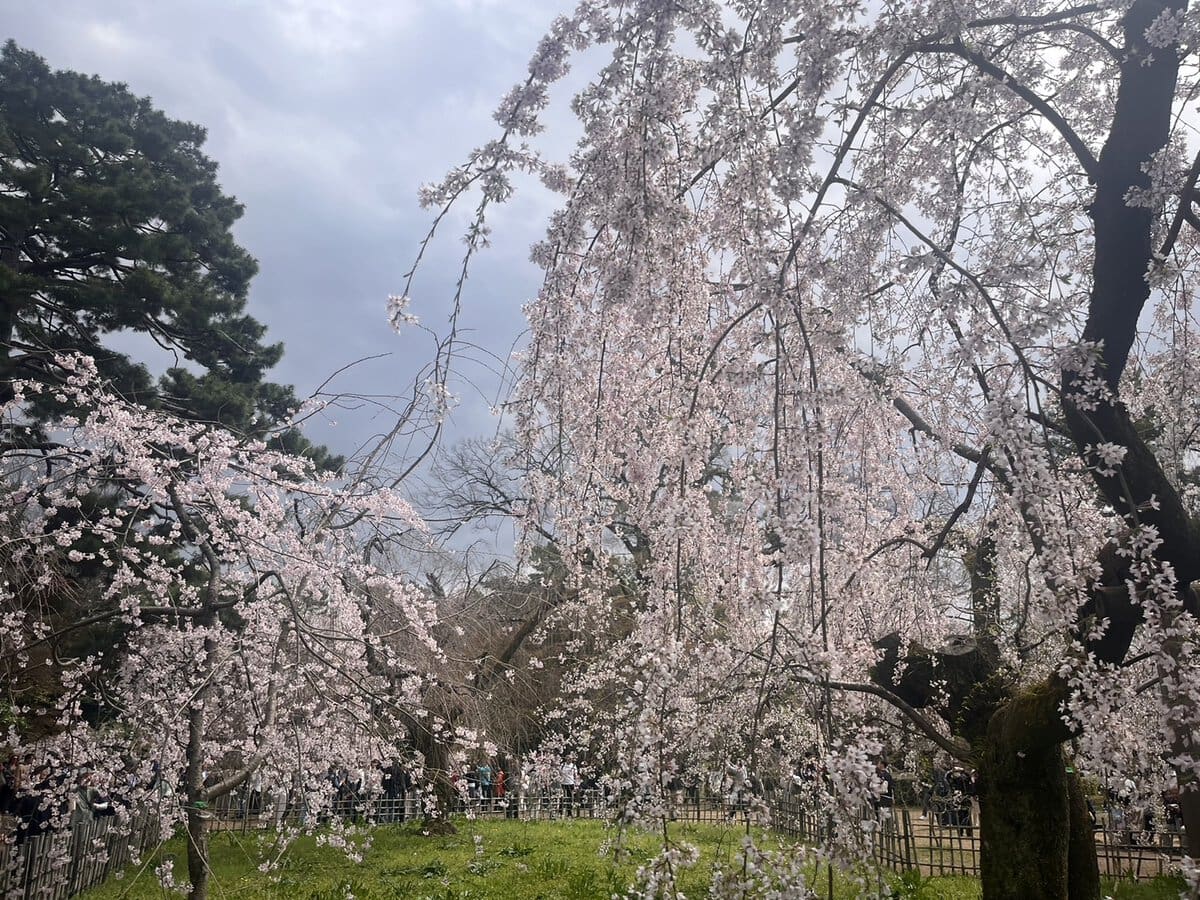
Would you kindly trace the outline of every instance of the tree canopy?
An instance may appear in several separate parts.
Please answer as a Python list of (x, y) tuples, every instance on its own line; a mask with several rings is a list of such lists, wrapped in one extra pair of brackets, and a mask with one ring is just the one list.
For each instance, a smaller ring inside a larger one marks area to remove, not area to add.
[[(206, 896), (205, 804), (239, 786), (253, 773), (309, 793), (313, 810), (331, 802), (325, 772), (331, 765), (367, 766), (394, 748), (401, 721), (419, 715), (422, 660), (438, 651), (431, 633), (437, 613), (384, 555), (367, 553), (422, 525), (402, 497), (363, 480), (319, 473), (311, 460), (276, 451), (209, 423), (197, 423), (126, 401), (108, 391), (89, 357), (61, 359), (72, 375), (63, 385), (18, 380), (12, 400), (0, 406), (4, 420), (22, 418), (27, 399), (46, 390), (64, 394), (75, 415), (51, 422), (56, 444), (39, 454), (10, 449), (0, 454), (6, 484), (0, 494), (0, 530), (5, 536), (0, 663), (5, 699), (23, 716), (38, 708), (54, 727), (31, 728), (22, 720), (5, 736), (21, 753), (34, 751), (57, 771), (84, 767), (110, 778), (127, 803), (154, 803), (158, 774), (185, 773), (177, 787), (187, 802), (159, 808), (165, 834), (187, 819), (193, 897)], [(373, 621), (405, 636), (386, 645), (371, 629)], [(69, 792), (70, 778), (55, 783)]]
[[(555, 23), (496, 117), (504, 132), (423, 196), (441, 210), (477, 185), (480, 215), (510, 194), (512, 172), (535, 171), (562, 201), (534, 255), (546, 279), (528, 310), (533, 337), (515, 410), (531, 461), (524, 493), (541, 529), (554, 530), (574, 579), (579, 630), (611, 613), (607, 558), (630, 558), (638, 568), (635, 628), (578, 683), (627, 698), (616, 716), (597, 712), (621, 757), (631, 808), (652, 819), (664, 808), (644, 786), (664, 780), (688, 758), (721, 762), (819, 745), (845, 837), (874, 789), (869, 761), (889, 740), (875, 723), (897, 717), (981, 774), (984, 897), (1098, 897), (1094, 849), (1068, 748), (1082, 771), (1176, 772), (1193, 856), (1199, 852), (1200, 683), (1195, 676), (1200, 537), (1192, 476), (1197, 452), (1197, 153), (1188, 106), (1197, 88), (1196, 15), (1185, 3), (825, 2), (697, 3), (585, 3)], [(583, 134), (569, 160), (546, 159), (534, 143), (554, 84), (589, 47), (612, 53), (572, 104)]]

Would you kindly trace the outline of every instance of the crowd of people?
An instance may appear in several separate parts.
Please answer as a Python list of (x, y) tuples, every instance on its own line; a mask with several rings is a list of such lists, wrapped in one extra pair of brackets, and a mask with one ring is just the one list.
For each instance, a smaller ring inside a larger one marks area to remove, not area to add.
[(978, 773), (959, 766), (945, 766), (935, 761), (932, 767), (929, 778), (922, 782), (920, 819), (934, 821), (942, 827), (956, 829), (961, 836), (971, 833), (977, 818), (974, 811), (978, 795)]
[(1171, 784), (1157, 799), (1145, 797), (1134, 780), (1126, 776), (1116, 776), (1109, 780), (1104, 793), (1103, 819), (1098, 813), (1092, 801), (1088, 800), (1089, 811), (1095, 828), (1105, 830), (1117, 835), (1122, 843), (1132, 845), (1160, 843), (1165, 846), (1172, 842), (1172, 836), (1182, 830), (1182, 816), (1179, 803), (1179, 787)]
[[(368, 770), (331, 766), (316, 783), (297, 772), (283, 787), (267, 783), (263, 770), (255, 770), (227, 795), (216, 799), (209, 807), (214, 818), (274, 823), (308, 821), (326, 823), (335, 818), (350, 822), (398, 823), (423, 815), (430, 798), (429, 785), (419, 785), (411, 769), (398, 758), (374, 762)], [(133, 797), (145, 798), (149, 788), (155, 797), (183, 796), (181, 772), (176, 783), (161, 778), (155, 766), (151, 785), (139, 784), (131, 763), (128, 783), (112, 783), (114, 776), (87, 770), (63, 769), (27, 754), (0, 761), (0, 829), (11, 843), (22, 844), (41, 833), (78, 826), (115, 813)], [(515, 766), (520, 776), (510, 777), (505, 760), (484, 760), (463, 770), (457, 789), (457, 811), (496, 812), (503, 809), (508, 817), (517, 817), (524, 810), (575, 816), (594, 805), (598, 785), (593, 775), (583, 776), (574, 762), (532, 756)], [(204, 784), (215, 784), (229, 773), (203, 773)]]
[(484, 761), (464, 770), (461, 781), (459, 811), (477, 811), (490, 812), (502, 810), (507, 818), (517, 818), (526, 810), (573, 817), (591, 810), (596, 803), (599, 783), (593, 775), (582, 776), (576, 763), (570, 758), (559, 761), (540, 758), (534, 754), (517, 764), (518, 775), (514, 780), (504, 759)]

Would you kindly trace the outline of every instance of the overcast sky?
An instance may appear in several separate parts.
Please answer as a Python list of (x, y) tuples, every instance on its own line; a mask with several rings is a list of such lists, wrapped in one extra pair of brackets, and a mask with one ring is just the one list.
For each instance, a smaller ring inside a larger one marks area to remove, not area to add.
[[(260, 263), (247, 308), (287, 350), (273, 377), (307, 395), (338, 368), (363, 357), (390, 353), (389, 358), (356, 368), (334, 383), (343, 390), (386, 395), (404, 393), (432, 349), (428, 338), (416, 333), (400, 338), (386, 324), (386, 297), (398, 292), (431, 216), (416, 204), (417, 187), (439, 177), (497, 131), (490, 114), (510, 86), (524, 77), (527, 60), (553, 17), (567, 9), (568, 0), (45, 0), (0, 0), (0, 35), (42, 55), (53, 68), (71, 69), (126, 83), (172, 117), (207, 127), (206, 153), (220, 164), (220, 184), (247, 207), (234, 233)], [(549, 199), (536, 191), (525, 191), (493, 218), (494, 244), (474, 269), (463, 314), (469, 337), (503, 359), (524, 330), (520, 307), (536, 291), (538, 279), (526, 252), (543, 228)], [(450, 228), (436, 246), (412, 292), (414, 314), (441, 331), (461, 244)], [(499, 381), (480, 367), (466, 373), (477, 391), (460, 381), (454, 387), (462, 401), (452, 420), (451, 437), (495, 433), (496, 421), (489, 413)], [(341, 412), (312, 435), (345, 453), (388, 422)]]

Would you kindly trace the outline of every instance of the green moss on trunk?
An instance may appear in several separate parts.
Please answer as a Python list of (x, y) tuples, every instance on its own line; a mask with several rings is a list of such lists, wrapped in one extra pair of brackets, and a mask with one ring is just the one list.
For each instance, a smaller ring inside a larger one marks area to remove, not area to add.
[(1062, 749), (1065, 732), (1058, 713), (1059, 692), (1055, 684), (1042, 684), (1016, 695), (994, 714), (978, 749), (980, 784), (981, 833), (981, 876), (984, 900), (1099, 900), (1100, 890), (1094, 843), (1081, 790), (1073, 773), (1068, 773)]
[(1070, 831), (1068, 853), (1068, 896), (1073, 900), (1094, 900), (1101, 896), (1100, 876), (1097, 861), (1095, 839), (1082, 782), (1077, 773), (1070, 771), (1067, 776)]

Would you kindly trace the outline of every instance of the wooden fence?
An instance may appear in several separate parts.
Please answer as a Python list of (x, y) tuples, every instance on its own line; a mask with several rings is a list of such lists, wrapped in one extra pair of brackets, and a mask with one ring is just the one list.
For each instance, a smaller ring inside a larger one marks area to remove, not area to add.
[(141, 812), (122, 822), (115, 817), (105, 817), (62, 831), (38, 834), (19, 844), (0, 843), (0, 895), (7, 900), (64, 900), (100, 883), (112, 874), (123, 869), (157, 840), (159, 832), (157, 818), (148, 812)]
[[(19, 845), (0, 843), (0, 896), (8, 900), (63, 900), (94, 886), (138, 858), (159, 838), (158, 818), (149, 810), (121, 823), (111, 816), (61, 832), (38, 835)], [(853, 831), (833, 837), (858, 842), (880, 868), (900, 872), (916, 870), (924, 876), (949, 875), (979, 876), (980, 846), (978, 831), (969, 815), (949, 823), (936, 815), (924, 818), (914, 809), (899, 806), (883, 815), (869, 809), (841, 826)], [(809, 845), (827, 844), (835, 825), (829, 816), (790, 797), (772, 797), (764, 808), (727, 804), (721, 799), (695, 797), (676, 803), (670, 810), (676, 820), (718, 824), (751, 821)], [(1173, 871), (1183, 854), (1181, 836), (1177, 830), (1139, 833), (1114, 829), (1110, 823), (1095, 832), (1100, 873), (1111, 877), (1145, 879)], [(510, 818), (528, 821), (579, 818), (612, 819), (616, 811), (599, 792), (580, 791), (569, 803), (562, 795), (473, 800), (462, 804), (457, 812), (485, 818)], [(285, 805), (282, 809), (232, 802), (213, 809), (212, 829), (248, 831), (278, 827), (284, 822), (300, 824), (305, 810)], [(345, 817), (383, 825), (417, 818), (421, 811), (414, 797), (390, 800), (377, 799), (340, 810)]]
[[(863, 833), (866, 849), (879, 866), (899, 872), (914, 870), (925, 876), (942, 875), (978, 876), (980, 872), (980, 840), (978, 828), (969, 816), (948, 822), (937, 816), (921, 817), (914, 808), (899, 807), (881, 816), (873, 810), (864, 810), (856, 827)], [(1115, 878), (1147, 879), (1175, 871), (1183, 855), (1182, 834), (1176, 828), (1145, 833), (1114, 829), (1111, 822), (1102, 821), (1094, 831), (1099, 868), (1102, 875)], [(807, 809), (796, 800), (774, 800), (770, 806), (770, 827), (804, 843), (817, 845), (828, 840), (831, 826), (827, 816)]]

